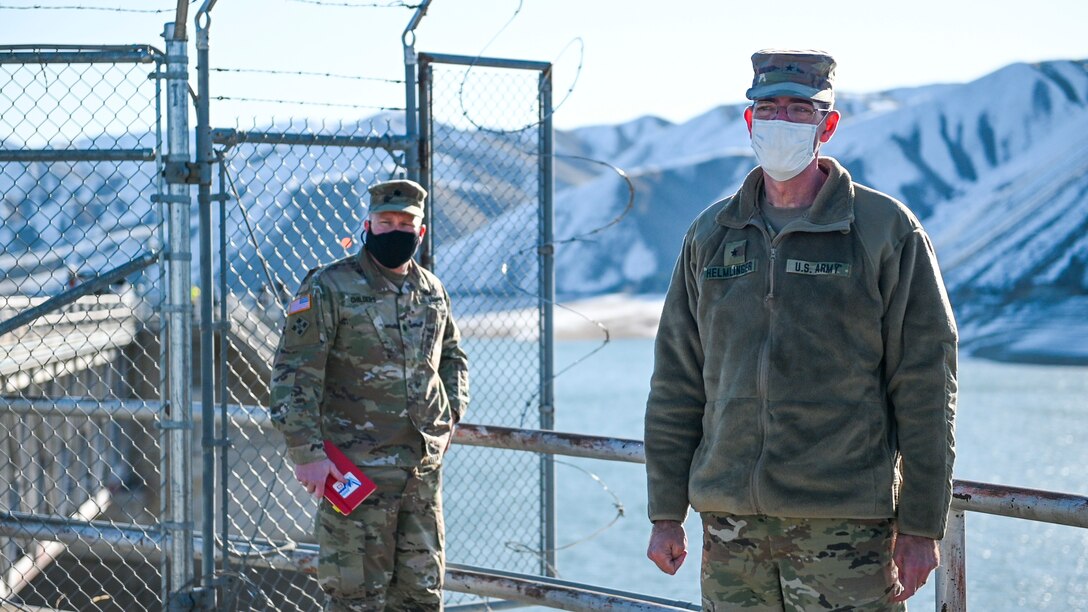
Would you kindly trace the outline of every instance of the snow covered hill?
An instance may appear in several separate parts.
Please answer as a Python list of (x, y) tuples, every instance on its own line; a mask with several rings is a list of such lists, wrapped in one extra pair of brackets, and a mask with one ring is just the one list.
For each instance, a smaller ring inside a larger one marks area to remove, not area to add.
[[(863, 96), (841, 95), (839, 106), (844, 115), (839, 132), (822, 153), (838, 158), (857, 180), (898, 197), (914, 210), (934, 239), (968, 350), (999, 357), (1052, 362), (1088, 361), (1088, 139), (1088, 60), (1012, 65), (971, 83), (898, 90)], [(754, 164), (739, 106), (721, 107), (677, 126), (646, 119), (618, 126), (586, 128), (565, 136), (585, 151), (595, 151), (627, 171), (636, 187), (635, 206), (607, 235), (561, 245), (558, 253), (559, 287), (565, 294), (582, 296), (615, 291), (663, 292), (687, 224), (709, 203), (734, 191)], [(615, 174), (602, 173), (562, 192), (557, 200), (557, 235), (570, 237), (622, 212), (627, 202), (626, 189)]]
[[(941, 84), (862, 95), (840, 94), (838, 107), (844, 114), (838, 134), (822, 151), (839, 159), (857, 180), (902, 199), (920, 217), (934, 240), (968, 350), (993, 357), (1054, 362), (1088, 362), (1088, 168), (1088, 60), (1011, 65), (968, 84)], [(679, 125), (654, 117), (557, 133), (555, 221), (558, 290), (565, 299), (615, 293), (654, 294), (664, 293), (684, 232), (699, 211), (735, 190), (755, 164), (742, 118), (743, 104), (720, 106)], [(123, 263), (153, 245), (154, 165), (130, 162), (49, 164), (0, 163), (0, 292), (55, 292), (65, 280), (58, 271), (74, 265), (97, 271)], [(340, 239), (357, 229), (362, 185), (389, 171), (393, 160), (368, 153), (317, 149), (301, 152), (260, 145), (235, 164), (241, 201), (228, 222), (239, 232), (249, 220), (255, 235), (231, 239), (241, 274), (233, 281), (256, 294), (269, 276), (290, 279), (331, 256)], [(501, 292), (515, 274), (479, 274), (511, 263), (511, 253), (533, 252), (524, 228), (537, 215), (535, 178), (519, 178), (519, 168), (532, 167), (532, 153), (494, 134), (437, 125), (434, 133), (446, 143), (434, 182), (447, 199), (436, 203), (435, 236), (457, 234), (457, 241), (439, 240), (438, 262), (460, 261), (458, 268), (440, 272), (453, 293)], [(395, 131), (404, 129), (398, 116), (359, 121), (360, 131), (378, 120)], [(480, 163), (476, 156), (506, 151), (501, 162)], [(579, 157), (601, 160), (623, 170), (631, 184), (605, 164), (583, 162)], [(476, 248), (482, 242), (509, 245), (509, 252)], [(305, 236), (296, 228), (316, 224)]]

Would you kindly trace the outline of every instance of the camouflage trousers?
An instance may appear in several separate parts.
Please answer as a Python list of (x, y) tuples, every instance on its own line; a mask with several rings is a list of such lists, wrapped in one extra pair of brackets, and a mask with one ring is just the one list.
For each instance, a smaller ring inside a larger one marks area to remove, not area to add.
[(848, 611), (903, 611), (906, 606), (890, 601), (896, 586), (891, 553), (893, 520), (790, 519), (761, 516), (740, 516), (702, 512), (703, 532), (703, 554), (701, 574), (702, 610), (713, 611), (731, 610), (792, 611), (835, 610)]
[(372, 612), (376, 611), (417, 612), (442, 611), (442, 590), (445, 567), (445, 538), (441, 499), (441, 469), (436, 466), (416, 468), (368, 467), (363, 470), (377, 484), (377, 490), (349, 515), (345, 517), (323, 499), (316, 520), (315, 535), (320, 548), (318, 567), (319, 586), (327, 594), (325, 611)]

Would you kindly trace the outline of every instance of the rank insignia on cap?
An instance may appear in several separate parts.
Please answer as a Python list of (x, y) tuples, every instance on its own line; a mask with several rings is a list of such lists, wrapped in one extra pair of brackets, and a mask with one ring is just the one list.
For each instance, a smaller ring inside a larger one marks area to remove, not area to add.
[(289, 305), (287, 311), (287, 315), (292, 315), (307, 311), (311, 308), (311, 299), (309, 294), (295, 298)]

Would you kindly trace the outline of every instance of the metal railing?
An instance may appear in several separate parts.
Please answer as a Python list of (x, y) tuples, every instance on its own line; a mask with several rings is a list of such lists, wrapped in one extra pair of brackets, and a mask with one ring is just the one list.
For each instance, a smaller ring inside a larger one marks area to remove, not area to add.
[[(941, 565), (936, 572), (936, 611), (941, 612), (958, 612), (967, 610), (966, 531), (965, 513), (975, 512), (1033, 521), (1084, 528), (1088, 528), (1088, 496), (968, 481), (955, 480), (946, 536), (941, 542)], [(455, 441), (462, 444), (645, 464), (644, 447), (642, 441), (549, 431), (540, 431), (462, 424), (457, 429)], [(567, 610), (593, 608), (562, 608)]]
[[(935, 605), (938, 612), (966, 611), (967, 592), (965, 513), (974, 512), (1088, 529), (1088, 496), (956, 480), (946, 539), (941, 542), (942, 564), (936, 573)], [(697, 604), (551, 578), (450, 563), (447, 572), (447, 590), (571, 611), (616, 610), (667, 611), (700, 609)], [(630, 463), (644, 463), (643, 443), (639, 440), (463, 423), (456, 429), (455, 443), (471, 446)], [(38, 516), (16, 512), (0, 513), (0, 537), (30, 538), (68, 544), (91, 538), (99, 539), (119, 550), (127, 549), (147, 555), (159, 554), (169, 539), (165, 533), (142, 526)], [(315, 574), (319, 551), (314, 543), (249, 539), (234, 536), (228, 544), (235, 554), (248, 559), (249, 567), (308, 574)], [(11, 402), (15, 413), (66, 416), (124, 416), (140, 420), (154, 419), (158, 408), (143, 402), (106, 404), (102, 402), (73, 400), (68, 402), (23, 400)], [(250, 427), (269, 427), (267, 413), (262, 407), (230, 406), (231, 419)], [(203, 539), (196, 535), (191, 543), (198, 560), (203, 560)], [(221, 560), (221, 548), (216, 548), (216, 560)]]

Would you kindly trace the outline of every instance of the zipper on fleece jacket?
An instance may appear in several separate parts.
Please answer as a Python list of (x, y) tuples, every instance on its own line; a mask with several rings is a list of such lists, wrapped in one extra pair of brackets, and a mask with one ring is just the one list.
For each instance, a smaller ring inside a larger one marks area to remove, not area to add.
[(769, 376), (769, 355), (773, 323), (775, 275), (774, 273), (778, 250), (764, 226), (760, 228), (769, 246), (769, 263), (767, 267), (768, 285), (768, 291), (764, 298), (764, 304), (768, 311), (768, 320), (767, 331), (760, 351), (757, 387), (759, 397), (760, 411), (759, 418), (761, 438), (760, 451), (750, 477), (750, 493), (752, 506), (756, 514), (762, 514), (759, 491), (759, 482), (757, 476), (761, 471), (765, 458), (769, 424), (769, 400), (768, 396)]
[(769, 357), (774, 326), (775, 292), (775, 270), (779, 247), (789, 233), (806, 232), (815, 233), (837, 231), (848, 231), (850, 226), (849, 220), (823, 226), (815, 226), (809, 223), (791, 222), (772, 238), (766, 228), (766, 223), (752, 223), (750, 219), (749, 223), (759, 228), (767, 241), (769, 261), (767, 273), (768, 281), (768, 291), (764, 298), (764, 304), (767, 309), (768, 322), (767, 329), (760, 352), (757, 385), (760, 407), (759, 419), (761, 432), (760, 452), (750, 476), (750, 496), (752, 505), (756, 514), (762, 514), (757, 475), (761, 472), (765, 459), (769, 422)]

